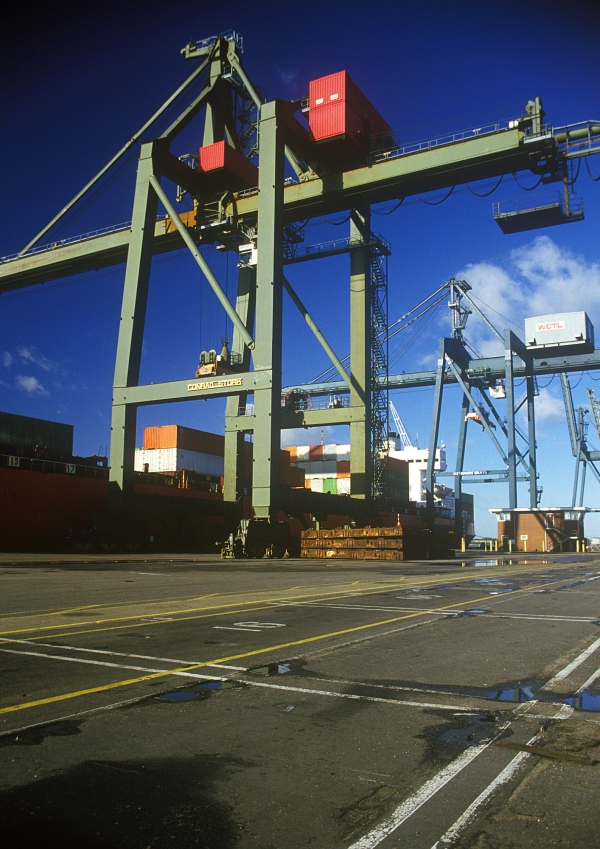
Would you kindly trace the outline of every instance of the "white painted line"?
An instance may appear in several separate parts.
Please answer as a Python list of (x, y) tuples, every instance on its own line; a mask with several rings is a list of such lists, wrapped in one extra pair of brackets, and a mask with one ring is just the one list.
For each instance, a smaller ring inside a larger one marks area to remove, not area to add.
[(244, 631), (249, 632), (261, 632), (261, 629), (257, 628), (250, 628), (235, 626), (213, 626), (213, 629), (224, 630)]
[(547, 688), (567, 677), (600, 647), (600, 638), (598, 638), (570, 663), (563, 669), (559, 672), (544, 685), (543, 689)]
[(250, 686), (287, 691), (305, 694), (312, 694), (330, 697), (346, 699), (358, 701), (363, 701), (413, 707), (426, 708), (434, 708), (443, 710), (462, 711), (470, 711), (472, 708), (459, 705), (451, 705), (440, 703), (413, 702), (413, 701), (366, 696), (330, 691), (260, 682), (240, 678), (237, 679)]
[(377, 846), (428, 801), (486, 749), (507, 728), (510, 723), (504, 723), (497, 731), (493, 738), (467, 749), (452, 762), (428, 781), (415, 793), (398, 806), (389, 818), (350, 846), (348, 849), (372, 849)]
[[(488, 786), (479, 795), (456, 821), (430, 849), (439, 849), (452, 845), (457, 838), (473, 819), (478, 810), (500, 787), (508, 782), (531, 756), (529, 752), (519, 752)], [(526, 745), (533, 745), (538, 738), (536, 734)]]
[(149, 672), (167, 672), (170, 670), (113, 663), (106, 661), (99, 661), (76, 657), (69, 657), (38, 652), (26, 651), (18, 649), (13, 650), (7, 649), (0, 649), (1, 652), (19, 655), (24, 655), (84, 664), (96, 665), (100, 666)]
[(178, 672), (172, 672), (167, 669), (161, 669), (146, 667), (113, 663), (106, 661), (99, 661), (76, 657), (71, 657), (19, 650), (0, 649), (1, 652), (22, 655), (26, 655), (70, 662), (116, 668), (156, 673), (164, 672), (175, 676), (191, 678), (198, 678), (212, 680), (228, 680), (225, 678), (182, 671)]
[(600, 669), (597, 669), (585, 682), (576, 692), (577, 695), (583, 692), (595, 682), (600, 676)]
[(408, 612), (421, 612), (445, 616), (452, 615), (452, 613), (460, 613), (460, 610), (454, 610), (449, 611), (445, 610), (439, 611), (428, 608), (389, 606), (391, 607), (358, 605), (343, 605), (323, 603), (297, 602), (270, 602), (274, 606), (294, 606), (333, 609), (356, 610)]
[(289, 661), (306, 658), (316, 655), (330, 652), (340, 648), (344, 648), (348, 646), (381, 638), (403, 631), (423, 626), (435, 622), (435, 619), (413, 622), (413, 623), (389, 630), (368, 635), (312, 650), (299, 655), (286, 658)]
[[(57, 644), (50, 644), (29, 640), (24, 640), (0, 637), (0, 641), (26, 645), (32, 645), (84, 653), (108, 655), (109, 656), (133, 658), (172, 663), (179, 665), (195, 665), (202, 662), (197, 660), (185, 660), (170, 658), (112, 651)], [(236, 671), (247, 671), (247, 667), (233, 666), (222, 664), (209, 663), (205, 665)]]
[[(453, 844), (460, 834), (473, 819), (477, 811), (487, 799), (491, 797), (502, 785), (507, 783), (516, 773), (521, 766), (531, 757), (531, 753), (525, 752), (519, 752), (499, 774), (480, 794), (454, 823), (430, 849), (442, 849)], [(573, 709), (568, 705), (562, 705), (558, 712), (552, 717), (542, 717), (546, 719), (565, 719), (573, 713)], [(539, 739), (540, 735), (536, 733), (525, 745), (532, 746)]]

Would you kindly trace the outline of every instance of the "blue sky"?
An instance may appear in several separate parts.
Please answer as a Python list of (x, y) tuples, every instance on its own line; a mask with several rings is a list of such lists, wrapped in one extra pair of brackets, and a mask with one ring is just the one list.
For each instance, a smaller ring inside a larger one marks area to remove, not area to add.
[[(2, 36), (0, 105), (6, 128), (0, 141), (3, 164), (0, 255), (15, 253), (80, 189), (192, 70), (179, 53), (185, 43), (235, 27), (244, 37), (246, 70), (271, 98), (295, 99), (307, 93), (309, 80), (345, 68), (387, 119), (402, 144), (519, 117), (528, 99), (541, 95), (549, 123), (557, 126), (589, 119), (600, 120), (598, 47), (599, 14), (592, 3), (499, 3), (307, 2), (294, 6), (269, 2), (216, 4), (104, 3), (101, 8), (63, 3), (12, 10)], [(437, 207), (412, 199), (391, 215), (374, 214), (373, 228), (391, 241), (389, 317), (392, 321), (455, 274), (466, 276), (495, 325), (522, 331), (524, 317), (551, 311), (587, 309), (600, 334), (600, 183), (592, 182), (584, 164), (575, 189), (585, 203), (585, 222), (505, 237), (492, 219), (491, 202), (525, 196), (533, 176), (505, 180), (490, 198), (478, 198), (463, 187)], [(110, 442), (110, 397), (124, 266), (0, 296), (0, 409), (75, 424), (75, 452), (91, 454)], [(193, 375), (200, 348), (216, 347), (228, 325), (191, 258), (181, 253), (157, 258), (152, 278), (141, 380), (174, 380)], [(348, 259), (336, 258), (289, 268), (289, 277), (336, 350), (343, 355), (348, 349), (347, 312)], [(540, 382), (538, 442), (544, 505), (570, 504), (573, 468), (558, 380)], [(89, 208), (69, 217), (55, 239), (130, 220), (136, 157), (129, 157), (123, 169)], [(284, 382), (309, 382), (328, 364), (289, 302), (285, 305)], [(222, 401), (144, 408), (139, 415), (140, 425), (179, 423), (218, 431), (222, 426)], [(404, 357), (393, 362), (392, 371), (433, 368), (439, 335), (449, 332), (448, 310), (443, 310), (411, 339)], [(425, 446), (430, 424), (431, 391), (395, 393), (392, 397), (410, 433)], [(478, 532), (494, 532), (487, 508), (506, 505), (505, 486), (473, 486), (478, 505)], [(472, 428), (467, 453), (467, 468), (497, 468), (494, 450), (479, 429)], [(458, 393), (449, 391), (440, 432), (451, 456), (458, 425)], [(307, 244), (347, 234), (342, 215), (306, 227)], [(208, 258), (221, 283), (234, 294), (235, 258), (217, 254)], [(196, 150), (201, 130), (192, 124), (172, 148), (178, 154)], [(473, 320), (466, 335), (484, 352), (494, 352), (488, 333)], [(585, 403), (592, 376), (574, 377), (575, 404)], [(586, 505), (599, 506), (600, 486), (589, 476)], [(588, 160), (593, 177), (600, 175), (600, 156)], [(587, 533), (600, 533), (600, 521), (589, 519)], [(305, 435), (288, 434), (288, 441), (307, 441)], [(342, 442), (343, 430), (325, 436)], [(528, 504), (525, 488), (519, 503)]]

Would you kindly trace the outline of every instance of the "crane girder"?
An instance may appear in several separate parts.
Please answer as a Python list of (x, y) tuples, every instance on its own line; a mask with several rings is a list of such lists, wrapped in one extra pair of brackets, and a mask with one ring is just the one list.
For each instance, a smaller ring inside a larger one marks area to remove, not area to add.
[[(461, 184), (527, 170), (538, 172), (540, 167), (552, 172), (549, 165), (557, 155), (556, 144), (551, 136), (545, 135), (539, 139), (527, 137), (516, 128), (475, 136), (425, 150), (391, 158), (348, 171), (323, 175), (286, 186), (284, 192), (284, 216), (287, 223), (310, 217), (342, 211), (364, 204), (369, 204), (446, 189)], [(96, 236), (6, 261), (0, 265), (0, 293), (125, 262), (131, 233), (126, 230)], [(258, 193), (243, 192), (231, 195), (224, 209), (225, 215), (251, 225), (255, 222), (258, 208)], [(200, 191), (196, 174), (166, 151), (161, 151), (159, 167), (166, 176), (179, 181), (196, 194)], [(154, 253), (158, 254), (182, 248), (184, 243), (178, 233), (166, 232), (163, 222), (156, 222)], [(196, 231), (196, 240), (203, 240), (202, 231)]]

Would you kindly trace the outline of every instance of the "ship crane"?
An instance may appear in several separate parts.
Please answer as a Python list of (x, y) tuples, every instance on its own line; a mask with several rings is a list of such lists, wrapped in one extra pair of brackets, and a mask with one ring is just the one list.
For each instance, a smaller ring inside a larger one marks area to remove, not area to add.
[(414, 447), (410, 437), (392, 401), (389, 401), (389, 406), (396, 430), (396, 433), (404, 448)]

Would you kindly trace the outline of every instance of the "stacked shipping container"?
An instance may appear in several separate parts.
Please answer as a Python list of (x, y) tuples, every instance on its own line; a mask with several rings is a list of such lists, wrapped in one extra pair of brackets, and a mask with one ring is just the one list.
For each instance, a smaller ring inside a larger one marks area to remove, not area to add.
[[(158, 472), (165, 473), (186, 470), (210, 477), (221, 483), (224, 471), (225, 436), (175, 425), (166, 426), (146, 428), (144, 432), (144, 448), (136, 449), (134, 468), (140, 472)], [(291, 457), (288, 451), (282, 450), (280, 456), (280, 483), (285, 486), (305, 488), (304, 470), (291, 464)], [(250, 487), (252, 478), (253, 444), (246, 441), (244, 455), (244, 479)]]

